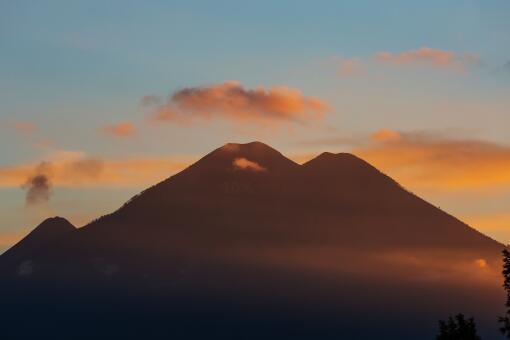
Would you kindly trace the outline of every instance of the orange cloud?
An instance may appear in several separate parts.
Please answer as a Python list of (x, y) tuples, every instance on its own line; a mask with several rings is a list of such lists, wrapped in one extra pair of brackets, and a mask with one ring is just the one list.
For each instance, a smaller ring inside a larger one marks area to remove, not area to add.
[(365, 69), (362, 62), (359, 58), (354, 58), (350, 59), (345, 59), (341, 60), (338, 69), (338, 74), (341, 76), (357, 76), (362, 75), (365, 73)]
[(136, 132), (136, 130), (133, 124), (129, 122), (123, 122), (107, 126), (102, 129), (105, 133), (117, 137), (129, 137), (133, 136)]
[(371, 139), (374, 141), (379, 142), (393, 142), (398, 141), (402, 139), (402, 135), (399, 132), (387, 129), (380, 129), (371, 135)]
[(425, 188), (437, 190), (474, 190), (510, 187), (510, 147), (493, 143), (476, 140), (463, 140), (449, 139), (444, 136), (421, 133), (404, 133), (388, 130), (380, 130), (371, 136), (372, 143), (357, 149), (353, 152), (395, 178), (403, 184), (415, 188)]
[(257, 172), (265, 171), (266, 169), (259, 164), (255, 162), (249, 160), (245, 158), (236, 158), (233, 162), (234, 167), (238, 169), (249, 170), (251, 170)]
[(422, 47), (415, 50), (411, 50), (396, 54), (388, 52), (379, 52), (374, 55), (374, 59), (379, 62), (395, 65), (419, 65), (437, 67), (462, 69), (466, 66), (479, 63), (479, 57), (471, 54), (458, 54), (454, 52), (426, 47)]
[(20, 133), (30, 135), (37, 131), (37, 127), (34, 123), (26, 122), (17, 122), (12, 125), (16, 131)]
[(7, 167), (0, 167), (0, 187), (21, 187), (26, 186), (28, 181), (42, 175), (52, 186), (69, 187), (138, 187), (150, 185), (162, 180), (183, 169), (190, 164), (193, 160), (162, 158), (145, 158), (106, 160), (87, 157), (81, 153), (71, 152), (65, 152), (52, 157), (50, 161)]
[(154, 117), (156, 121), (166, 121), (187, 124), (221, 118), (238, 122), (249, 122), (270, 123), (286, 121), (305, 122), (321, 118), (328, 109), (327, 104), (317, 98), (305, 96), (298, 90), (283, 86), (266, 89), (261, 87), (253, 89), (245, 89), (238, 81), (228, 81), (220, 84), (202, 87), (185, 88), (174, 93), (168, 100), (166, 104), (157, 107)]

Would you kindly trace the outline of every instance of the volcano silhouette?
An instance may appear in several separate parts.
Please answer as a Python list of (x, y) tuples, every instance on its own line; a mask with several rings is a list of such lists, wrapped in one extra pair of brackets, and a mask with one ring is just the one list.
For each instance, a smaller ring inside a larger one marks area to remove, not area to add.
[(460, 311), (475, 316), (489, 339), (502, 299), (497, 275), (500, 270), (499, 254), (503, 246), (406, 190), (393, 180), (354, 155), (325, 153), (300, 166), (265, 144), (254, 142), (246, 144), (228, 144), (212, 152), (181, 172), (135, 196), (116, 211), (77, 229), (61, 217), (46, 220), (30, 234), (0, 257), (0, 277), (9, 337), (29, 338), (35, 334), (49, 334), (53, 338), (92, 338), (263, 339), (431, 339), (438, 319)]

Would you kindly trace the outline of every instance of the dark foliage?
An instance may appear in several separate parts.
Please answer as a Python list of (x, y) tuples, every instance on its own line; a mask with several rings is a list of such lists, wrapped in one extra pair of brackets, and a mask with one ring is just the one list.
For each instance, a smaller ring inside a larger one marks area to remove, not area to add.
[(506, 249), (502, 250), (503, 260), (503, 269), (502, 274), (504, 278), (503, 287), (505, 289), (507, 296), (505, 305), (507, 310), (504, 316), (499, 317), (499, 321), (502, 325), (500, 328), (501, 333), (507, 338), (510, 339), (510, 252)]
[(438, 340), (478, 340), (482, 339), (477, 335), (476, 325), (473, 318), (466, 319), (463, 314), (459, 314), (454, 317), (449, 317), (447, 321), (439, 320), (439, 335), (435, 338)]

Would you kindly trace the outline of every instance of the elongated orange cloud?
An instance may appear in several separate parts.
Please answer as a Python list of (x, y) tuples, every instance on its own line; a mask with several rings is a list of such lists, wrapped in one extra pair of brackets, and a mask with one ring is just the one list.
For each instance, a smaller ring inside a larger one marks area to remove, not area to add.
[(136, 130), (133, 124), (129, 122), (122, 122), (117, 124), (109, 125), (105, 126), (102, 130), (106, 133), (112, 136), (125, 138), (126, 137), (130, 137), (136, 134)]
[(387, 129), (380, 129), (371, 135), (371, 139), (374, 141), (379, 142), (394, 142), (402, 140), (402, 136), (399, 132)]
[(510, 187), (510, 147), (488, 142), (476, 140), (465, 140), (450, 139), (443, 136), (423, 133), (405, 133), (389, 130), (381, 130), (372, 135), (372, 143), (354, 150), (355, 153), (389, 174), (405, 185), (417, 188), (426, 188), (438, 190), (472, 190)]
[[(0, 187), (26, 187), (30, 179), (43, 177), (47, 180), (43, 184), (58, 187), (141, 187), (154, 184), (185, 168), (193, 160), (150, 157), (140, 158), (103, 160), (96, 158), (90, 158), (83, 154), (70, 152), (61, 154), (50, 161), (0, 168)], [(40, 193), (44, 194), (49, 191), (46, 190)]]
[(467, 66), (479, 63), (479, 57), (472, 54), (460, 54), (450, 51), (448, 51), (426, 47), (422, 47), (415, 50), (411, 50), (396, 54), (388, 52), (379, 52), (374, 55), (374, 59), (379, 62), (395, 65), (418, 65), (438, 67), (449, 68), (462, 69)]
[(261, 87), (253, 89), (246, 89), (238, 81), (228, 81), (223, 83), (209, 86), (185, 88), (176, 92), (168, 99), (167, 103), (158, 107), (154, 116), (156, 121), (164, 121), (188, 124), (220, 118), (240, 122), (255, 122), (270, 123), (287, 121), (304, 122), (321, 118), (328, 109), (327, 104), (317, 98), (305, 96), (298, 90), (283, 86), (266, 89)]
[(13, 123), (13, 126), (16, 131), (20, 133), (30, 135), (37, 131), (37, 127), (34, 123), (28, 122), (15, 122), (17, 123)]

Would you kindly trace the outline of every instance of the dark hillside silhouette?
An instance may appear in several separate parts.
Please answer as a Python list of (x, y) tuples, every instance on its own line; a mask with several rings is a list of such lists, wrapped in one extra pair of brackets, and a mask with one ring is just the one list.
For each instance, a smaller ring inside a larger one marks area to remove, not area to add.
[(505, 316), (499, 318), (499, 322), (501, 323), (500, 331), (505, 337), (510, 339), (510, 253), (507, 248), (502, 251), (503, 259), (503, 268), (502, 273), (504, 280), (503, 285), (506, 295), (506, 299), (505, 303), (506, 311)]
[(70, 235), (76, 231), (76, 229), (70, 222), (63, 218), (57, 217), (53, 217), (45, 220), (24, 238), (1, 255), (0, 265), (6, 266), (11, 265), (15, 266), (24, 263), (27, 270), (30, 266), (31, 261), (41, 256), (45, 256), (48, 250), (57, 246), (58, 242), (67, 240)]

